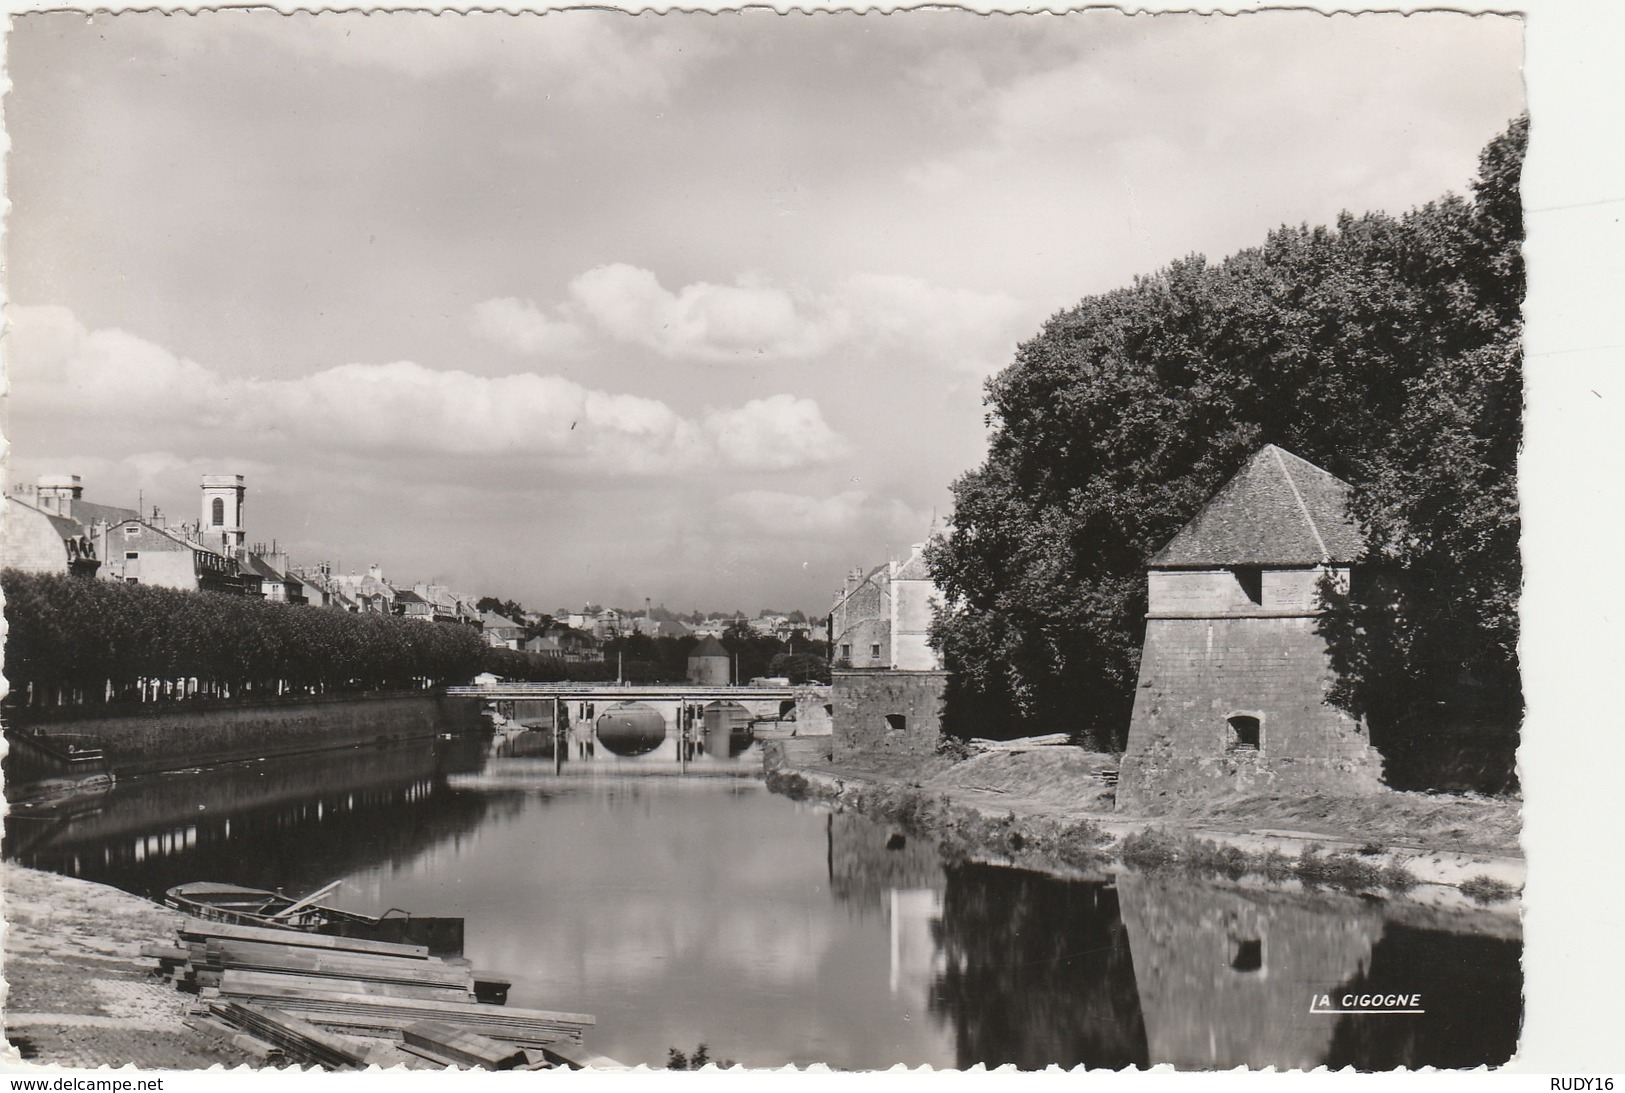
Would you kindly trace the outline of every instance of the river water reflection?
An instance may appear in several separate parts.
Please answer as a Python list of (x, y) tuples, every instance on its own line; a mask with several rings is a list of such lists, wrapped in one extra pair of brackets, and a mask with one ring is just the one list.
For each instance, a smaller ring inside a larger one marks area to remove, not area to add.
[[(1520, 1014), (1521, 946), (1515, 924), (1436, 923), (1389, 905), (1340, 896), (1250, 892), (1128, 873), (1108, 884), (974, 864), (944, 865), (931, 842), (853, 814), (829, 812), (767, 793), (751, 750), (685, 764), (677, 754), (626, 759), (495, 753), (469, 741), (444, 741), (133, 779), (95, 800), (22, 810), (8, 820), (7, 857), (154, 896), (180, 881), (209, 879), (302, 890), (345, 877), (340, 903), (375, 914), (391, 906), (467, 919), (466, 952), (474, 964), (512, 977), (510, 1004), (596, 1013), (590, 1047), (625, 1062), (661, 1065), (672, 1047), (759, 1066), (824, 1062), (837, 1067), (1015, 1065), (1364, 1067), (1496, 1065), (1514, 1051)], [(1425, 1015), (1311, 1016), (1311, 996), (1353, 991), (1422, 993)]]

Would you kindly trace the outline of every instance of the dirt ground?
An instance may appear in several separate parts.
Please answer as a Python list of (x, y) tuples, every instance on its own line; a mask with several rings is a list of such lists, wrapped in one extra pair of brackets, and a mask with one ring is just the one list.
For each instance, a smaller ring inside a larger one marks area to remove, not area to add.
[(9, 1073), (25, 1072), (40, 1064), (83, 1069), (131, 1064), (142, 1070), (187, 1070), (246, 1064), (252, 1057), (227, 1035), (189, 1023), (185, 1008), (192, 999), (155, 975), (156, 962), (139, 955), (143, 945), (173, 943), (180, 916), (144, 899), (98, 884), (7, 864), (0, 875), (3, 898), (6, 1055), (0, 1067)]
[(846, 774), (953, 795), (969, 801), (1078, 818), (1092, 817), (1107, 821), (1160, 821), (1243, 833), (1279, 831), (1397, 847), (1520, 855), (1521, 800), (1465, 794), (1429, 794), (1388, 790), (1361, 797), (1258, 795), (1229, 799), (1183, 802), (1155, 817), (1116, 811), (1114, 791), (1101, 774), (1116, 767), (1113, 757), (1069, 747), (1051, 747), (1022, 752), (993, 752), (956, 763), (940, 756), (923, 759), (879, 759), (841, 765), (821, 764), (815, 769), (837, 775)]

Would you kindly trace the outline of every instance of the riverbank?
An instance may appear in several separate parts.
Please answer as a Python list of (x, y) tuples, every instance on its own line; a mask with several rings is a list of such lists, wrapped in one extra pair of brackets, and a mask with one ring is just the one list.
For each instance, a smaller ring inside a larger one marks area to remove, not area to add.
[(1103, 876), (1123, 867), (1179, 872), (1235, 882), (1339, 888), (1403, 900), (1436, 911), (1517, 919), (1525, 872), (1518, 841), (1520, 802), (1514, 799), (1388, 791), (1372, 797), (1311, 799), (1265, 796), (1185, 806), (1171, 814), (1154, 816), (1115, 811), (1110, 758), (1067, 747), (980, 755), (958, 763), (946, 758), (900, 760), (881, 758), (840, 764), (803, 759), (769, 772), (769, 786), (791, 797), (816, 798), (898, 824), (938, 840), (948, 855), (1036, 869)]
[[(4, 711), (6, 734), (13, 747), (7, 759), (8, 794), (11, 799), (64, 790), (95, 779), (122, 778), (255, 759), (296, 755), (357, 746), (430, 739), (445, 733), (478, 733), (486, 727), (475, 699), (450, 697), (433, 690), (243, 699), (194, 698), (166, 702), (98, 704)], [(92, 764), (78, 761), (94, 755)]]
[(84, 1069), (131, 1064), (143, 1070), (191, 1069), (248, 1064), (261, 1060), (236, 1038), (185, 1013), (190, 999), (155, 974), (156, 962), (141, 956), (141, 948), (173, 940), (182, 915), (141, 898), (104, 885), (7, 864), (3, 871), (4, 975), (7, 986), (4, 1019), (10, 1070), (19, 1063)]

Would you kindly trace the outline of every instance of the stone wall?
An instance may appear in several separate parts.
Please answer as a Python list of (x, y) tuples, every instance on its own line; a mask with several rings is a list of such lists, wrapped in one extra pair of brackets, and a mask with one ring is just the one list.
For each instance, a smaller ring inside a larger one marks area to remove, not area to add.
[[(1205, 792), (1243, 793), (1282, 790), (1349, 794), (1375, 791), (1380, 785), (1381, 760), (1358, 723), (1324, 701), (1330, 670), (1323, 640), (1314, 633), (1314, 617), (1153, 618), (1148, 621), (1128, 745), (1120, 771), (1119, 807), (1155, 810), (1159, 801)], [(1232, 748), (1229, 719), (1238, 715), (1259, 720), (1258, 750)]]
[(41, 735), (68, 734), (81, 741), (92, 740), (103, 749), (110, 772), (120, 776), (186, 768), (234, 760), (303, 753), (358, 745), (434, 737), (440, 733), (476, 731), (482, 726), (477, 699), (450, 698), (425, 693), (389, 696), (328, 696), (249, 703), (203, 699), (131, 705), (114, 710), (100, 705), (8, 713), (7, 723)]
[(3, 524), (0, 528), (0, 552), (3, 556), (5, 566), (31, 573), (68, 573), (67, 555), (62, 535), (46, 515), (7, 496)]
[(948, 673), (940, 671), (836, 670), (833, 674), (832, 697), (836, 760), (857, 755), (898, 755), (927, 756), (934, 753), (941, 733), (941, 707)]

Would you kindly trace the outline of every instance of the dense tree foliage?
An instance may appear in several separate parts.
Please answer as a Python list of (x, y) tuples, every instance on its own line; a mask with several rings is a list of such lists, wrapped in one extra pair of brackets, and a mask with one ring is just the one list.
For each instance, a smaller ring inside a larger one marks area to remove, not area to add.
[[(660, 637), (629, 633), (603, 643), (601, 662), (568, 662), (556, 657), (504, 649), (487, 649), (482, 669), (511, 680), (536, 681), (612, 681), (618, 678), (630, 683), (680, 683), (687, 680), (688, 658), (701, 639), (694, 636)], [(720, 640), (731, 656), (736, 656), (741, 683), (759, 676), (788, 676), (792, 682), (829, 682), (827, 643), (798, 639), (791, 644), (741, 628), (730, 629)]]
[(483, 648), (478, 632), (466, 626), (266, 602), (260, 599), (7, 570), (1, 575), (7, 625), (5, 668), (14, 696), (39, 702), (134, 698), (158, 685), (191, 680), (181, 689), (208, 695), (311, 693), (427, 687), (467, 682), (479, 668)]
[(1274, 442), (1355, 484), (1355, 513), (1371, 539), (1366, 568), (1378, 576), (1335, 611), (1325, 627), (1344, 681), (1335, 699), (1374, 717), (1398, 718), (1451, 697), (1467, 674), (1502, 713), (1517, 710), (1516, 603), (1520, 580), (1514, 474), (1521, 429), (1520, 303), (1523, 290), (1518, 182), (1528, 123), (1520, 118), (1485, 150), (1471, 200), (1451, 195), (1400, 216), (1343, 214), (1335, 227), (1285, 227), (1216, 265), (1196, 255), (1055, 315), (986, 388), (992, 438), (985, 463), (955, 483), (954, 530), (929, 548), (932, 572), (957, 609), (940, 617), (933, 635), (953, 672), (947, 713), (950, 731), (978, 736), (1069, 728), (1096, 746), (1121, 747), (1128, 723), (1144, 626), (1144, 563), (1261, 444)]

